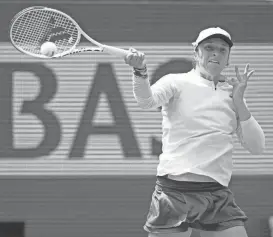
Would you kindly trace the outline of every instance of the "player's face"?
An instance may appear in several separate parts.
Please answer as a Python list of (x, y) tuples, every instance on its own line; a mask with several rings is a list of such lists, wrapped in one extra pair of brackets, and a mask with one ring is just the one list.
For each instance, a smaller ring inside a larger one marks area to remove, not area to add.
[(228, 44), (223, 40), (219, 38), (214, 38), (203, 41), (198, 47), (197, 52), (195, 52), (195, 59), (197, 63), (197, 65), (204, 73), (208, 73), (210, 75), (215, 76), (219, 75), (226, 66), (228, 64), (230, 49)]

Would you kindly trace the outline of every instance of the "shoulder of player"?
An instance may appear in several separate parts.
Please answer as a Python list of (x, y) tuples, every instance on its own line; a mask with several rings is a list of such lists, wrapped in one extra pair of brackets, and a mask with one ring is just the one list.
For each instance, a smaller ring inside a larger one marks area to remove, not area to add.
[(188, 76), (188, 72), (184, 73), (169, 73), (165, 75), (160, 78), (159, 79), (155, 84), (156, 84), (161, 87), (164, 86), (171, 88), (175, 91), (177, 92), (182, 90), (186, 80), (187, 80)]
[(169, 73), (162, 77), (163, 78), (166, 80), (170, 80), (172, 82), (177, 83), (182, 82), (187, 79), (187, 74), (189, 73)]
[(189, 78), (188, 73), (190, 72), (185, 72), (187, 73), (171, 73), (167, 74), (163, 77), (161, 78), (165, 81), (163, 82), (172, 86), (170, 87), (177, 93), (183, 92), (182, 91), (185, 86), (185, 83), (188, 79)]

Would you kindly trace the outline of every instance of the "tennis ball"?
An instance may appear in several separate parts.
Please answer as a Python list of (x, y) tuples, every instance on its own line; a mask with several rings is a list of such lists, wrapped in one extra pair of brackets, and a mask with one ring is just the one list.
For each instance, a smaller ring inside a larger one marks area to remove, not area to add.
[(56, 44), (55, 44), (52, 42), (46, 42), (42, 44), (40, 50), (41, 54), (46, 56), (51, 57), (57, 52), (57, 48)]

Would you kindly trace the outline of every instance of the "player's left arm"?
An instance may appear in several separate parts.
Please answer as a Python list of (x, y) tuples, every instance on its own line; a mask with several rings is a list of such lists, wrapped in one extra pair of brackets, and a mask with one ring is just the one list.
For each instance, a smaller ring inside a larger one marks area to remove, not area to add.
[(263, 131), (261, 127), (254, 117), (251, 114), (246, 104), (246, 100), (244, 100), (239, 104), (238, 102), (237, 106), (236, 104), (238, 117), (237, 120), (237, 128), (236, 133), (243, 147), (249, 151), (253, 154), (260, 154), (264, 151), (265, 147), (265, 136)]
[(249, 64), (247, 64), (244, 71), (243, 75), (240, 75), (238, 67), (235, 66), (236, 78), (232, 78), (227, 82), (233, 86), (232, 96), (234, 105), (236, 109), (237, 115), (237, 124), (238, 124), (236, 132), (239, 139), (242, 145), (253, 154), (261, 154), (265, 147), (265, 136), (263, 131), (260, 125), (252, 115), (248, 108), (245, 100), (244, 95), (247, 85), (248, 80), (254, 72), (254, 70), (249, 71)]

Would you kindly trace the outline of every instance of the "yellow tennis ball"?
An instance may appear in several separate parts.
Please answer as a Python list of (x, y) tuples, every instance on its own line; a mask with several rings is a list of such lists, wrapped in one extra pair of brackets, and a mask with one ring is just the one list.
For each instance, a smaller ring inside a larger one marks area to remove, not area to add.
[(52, 42), (46, 42), (42, 44), (40, 50), (41, 54), (46, 56), (51, 57), (57, 52), (57, 48), (56, 44), (55, 44)]

